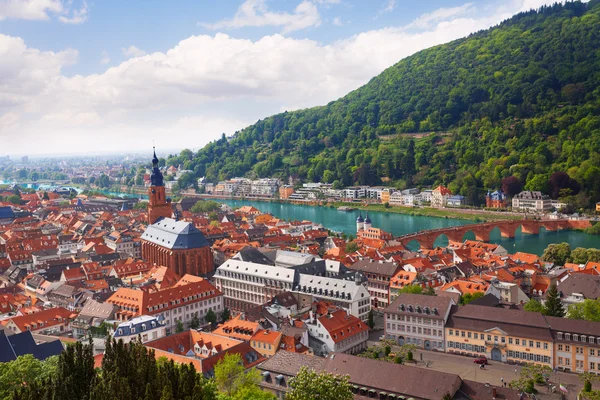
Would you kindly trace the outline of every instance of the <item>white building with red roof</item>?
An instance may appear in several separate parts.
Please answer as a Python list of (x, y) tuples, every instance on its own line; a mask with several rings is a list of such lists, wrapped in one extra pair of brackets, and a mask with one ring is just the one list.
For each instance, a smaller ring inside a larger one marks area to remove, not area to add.
[(320, 342), (321, 346), (313, 346), (318, 349), (315, 353), (327, 354), (333, 352), (340, 353), (357, 354), (363, 351), (367, 348), (368, 333), (369, 330), (366, 324), (356, 317), (343, 310), (339, 309), (328, 313), (320, 317), (316, 317), (311, 313), (310, 319), (306, 324), (313, 342)]

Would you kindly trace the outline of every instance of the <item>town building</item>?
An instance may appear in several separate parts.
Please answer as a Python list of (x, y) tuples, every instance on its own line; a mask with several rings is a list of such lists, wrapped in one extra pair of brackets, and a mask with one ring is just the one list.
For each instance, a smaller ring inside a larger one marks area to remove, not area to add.
[(42, 310), (34, 313), (17, 316), (9, 318), (4, 325), (7, 329), (15, 333), (19, 333), (29, 331), (36, 333), (47, 334), (60, 334), (69, 331), (70, 327), (70, 321), (77, 315), (64, 308), (60, 307), (55, 307)]
[(166, 193), (165, 189), (163, 176), (158, 166), (159, 161), (154, 150), (154, 155), (152, 161), (153, 167), (151, 177), (151, 185), (148, 189), (149, 202), (148, 203), (148, 223), (149, 225), (153, 224), (161, 218), (168, 218), (172, 216), (172, 207), (170, 199), (166, 197)]
[(168, 334), (174, 332), (179, 322), (185, 327), (189, 326), (195, 316), (202, 321), (209, 309), (217, 314), (223, 311), (223, 294), (206, 280), (194, 280), (186, 282), (188, 277), (184, 276), (175, 286), (154, 292), (148, 292), (143, 290), (127, 288), (120, 288), (106, 301), (118, 307), (115, 318), (120, 321), (127, 321), (135, 317), (144, 315), (160, 317), (164, 322)]
[(452, 193), (447, 187), (440, 185), (432, 191), (431, 198), (431, 207), (441, 208), (447, 206), (448, 197), (452, 195)]
[(142, 343), (144, 343), (162, 338), (166, 336), (166, 328), (164, 323), (160, 317), (143, 315), (121, 323), (114, 329), (113, 338), (116, 340), (123, 340), (124, 343), (128, 343), (132, 341), (138, 340)]
[(294, 192), (294, 187), (290, 185), (284, 185), (286, 186), (281, 186), (279, 189), (279, 197), (282, 199), (288, 199)]
[(549, 196), (545, 195), (538, 191), (523, 191), (512, 198), (512, 206), (513, 210), (517, 210), (521, 211), (528, 212), (540, 213), (550, 211), (552, 208), (552, 202)]
[(214, 269), (213, 257), (210, 245), (202, 233), (192, 223), (168, 218), (162, 218), (147, 227), (141, 237), (142, 257), (152, 265), (165, 266), (181, 276), (185, 274), (204, 275), (211, 273)]
[(55, 340), (40, 342), (35, 340), (30, 330), (16, 334), (11, 334), (11, 330), (6, 332), (0, 328), (0, 363), (15, 361), (18, 357), (26, 355), (31, 355), (38, 360), (42, 361), (52, 356), (57, 356), (61, 354), (64, 349), (60, 340)]
[(318, 355), (326, 355), (333, 352), (338, 353), (359, 354), (367, 348), (368, 334), (369, 330), (365, 322), (341, 309), (339, 309), (319, 317), (316, 317), (311, 311), (309, 320), (305, 321), (309, 331), (309, 335), (320, 342), (318, 347), (314, 352)]
[(251, 347), (263, 356), (268, 358), (274, 355), (279, 349), (280, 344), (282, 340), (283, 336), (282, 332), (275, 331), (267, 329), (266, 330), (260, 329), (250, 339)]
[(450, 315), (451, 307), (455, 305), (454, 301), (448, 297), (401, 293), (384, 311), (384, 330), (386, 339), (395, 340), (399, 345), (408, 344), (413, 344), (422, 349), (444, 351), (445, 347), (445, 334), (444, 327)]
[(371, 303), (371, 307), (375, 309), (384, 309), (389, 305), (390, 297), (390, 281), (402, 267), (394, 262), (388, 262), (381, 260), (374, 260), (369, 258), (357, 261), (349, 267), (349, 269), (360, 273), (367, 278), (367, 288), (370, 295)]
[(486, 208), (506, 208), (508, 203), (508, 199), (504, 193), (500, 190), (497, 190), (493, 192), (488, 191), (486, 195)]
[(546, 318), (541, 314), (527, 311), (477, 305), (466, 305), (451, 313), (445, 328), (446, 332), (446, 352), (474, 356), (484, 356), (493, 361), (516, 363), (532, 363), (554, 367), (553, 337)]

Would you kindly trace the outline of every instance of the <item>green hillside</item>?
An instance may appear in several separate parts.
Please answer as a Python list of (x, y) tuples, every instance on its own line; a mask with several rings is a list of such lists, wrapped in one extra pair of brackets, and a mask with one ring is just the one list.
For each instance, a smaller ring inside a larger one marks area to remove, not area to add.
[(424, 50), (397, 63), (362, 87), (325, 106), (274, 115), (238, 132), (232, 140), (222, 139), (209, 144), (196, 154), (185, 152), (167, 162), (182, 163), (211, 182), (236, 176), (296, 178), (305, 181), (323, 181), (342, 185), (387, 183), (398, 188), (444, 184), (478, 204), (488, 188), (494, 189), (512, 180), (512, 189), (544, 190), (556, 197), (572, 196), (577, 205), (588, 206), (600, 197), (600, 0), (587, 3), (573, 2), (519, 14), (495, 27), (449, 43)]

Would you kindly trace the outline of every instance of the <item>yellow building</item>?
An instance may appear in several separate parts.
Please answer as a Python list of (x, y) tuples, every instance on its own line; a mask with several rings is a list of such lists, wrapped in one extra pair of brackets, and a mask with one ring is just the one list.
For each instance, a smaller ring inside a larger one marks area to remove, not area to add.
[(535, 313), (517, 310), (475, 305), (468, 305), (461, 308), (451, 315), (445, 328), (446, 352), (474, 356), (485, 356), (491, 360), (505, 362), (532, 363), (553, 367), (553, 356), (554, 350), (552, 333), (544, 316), (540, 313)]
[(261, 329), (254, 334), (250, 340), (250, 346), (262, 355), (266, 357), (270, 357), (274, 355), (278, 350), (283, 336), (281, 332), (266, 330)]
[(597, 203), (596, 204), (596, 212), (600, 212), (600, 202), (599, 202)]
[(390, 193), (389, 189), (386, 189), (381, 192), (381, 203), (386, 204), (384, 203), (389, 203), (390, 199)]
[(560, 370), (577, 372), (578, 373), (589, 371), (595, 373), (600, 373), (600, 323), (580, 320), (576, 320), (553, 317), (545, 317), (551, 327), (552, 332), (554, 339), (555, 367)]

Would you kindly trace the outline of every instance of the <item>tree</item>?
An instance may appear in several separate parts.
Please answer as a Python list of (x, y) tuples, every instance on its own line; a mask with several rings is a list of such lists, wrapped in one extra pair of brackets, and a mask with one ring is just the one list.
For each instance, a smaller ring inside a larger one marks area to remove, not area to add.
[(198, 329), (200, 326), (200, 321), (197, 313), (194, 313), (190, 323), (190, 328), (193, 329)]
[(600, 300), (586, 299), (582, 302), (569, 305), (567, 313), (567, 318), (572, 319), (591, 321), (596, 322), (600, 322)]
[(524, 306), (524, 310), (532, 312), (538, 312), (542, 313), (544, 310), (544, 308), (540, 301), (536, 299), (530, 299)]
[(15, 360), (10, 362), (0, 363), (0, 398), (5, 399), (9, 398), (14, 389), (22, 385), (28, 385), (39, 379), (45, 380), (54, 374), (57, 368), (58, 356), (51, 357), (44, 361), (40, 361), (30, 354), (20, 356)]
[(350, 242), (346, 244), (345, 248), (345, 252), (348, 253), (353, 253), (357, 251), (358, 250), (358, 246), (357, 243), (353, 242)]
[(8, 196), (7, 201), (11, 203), (11, 204), (20, 205), (21, 203), (21, 199), (19, 195), (14, 194), (10, 196)]
[(513, 197), (518, 194), (522, 191), (522, 183), (517, 177), (513, 176), (508, 176), (502, 180), (501, 187), (504, 194), (508, 197)]
[(549, 194), (551, 198), (556, 199), (563, 193), (567, 190), (569, 194), (577, 194), (580, 188), (578, 183), (570, 177), (567, 173), (560, 171), (553, 173), (548, 180)]
[(541, 258), (544, 261), (556, 264), (561, 266), (565, 264), (569, 258), (571, 254), (571, 249), (568, 243), (564, 242), (559, 244), (551, 244), (545, 249)]
[(221, 315), (221, 319), (223, 322), (227, 321), (231, 318), (231, 314), (230, 310), (226, 307), (225, 307), (222, 312)]
[(579, 373), (578, 376), (580, 380), (583, 384), (584, 386), (583, 391), (586, 392), (591, 392), (592, 390), (592, 383), (596, 381), (599, 379), (598, 375), (590, 372), (582, 372), (584, 373)]
[(302, 367), (296, 377), (290, 379), (289, 386), (289, 390), (286, 396), (286, 400), (307, 400), (311, 399), (328, 400), (353, 400), (353, 395), (348, 380), (348, 376), (333, 375), (325, 372), (319, 373), (306, 367)]
[(474, 293), (467, 293), (463, 294), (460, 298), (460, 303), (463, 305), (469, 304), (472, 301), (482, 297), (485, 295), (483, 292), (476, 292)]
[(219, 210), (220, 208), (220, 204), (216, 202), (211, 200), (209, 201), (203, 200), (201, 200), (197, 202), (191, 207), (190, 211), (193, 213), (208, 213)]
[(183, 323), (181, 321), (177, 321), (175, 332), (176, 330), (176, 333), (180, 333), (184, 331), (185, 328), (184, 327)]
[(372, 330), (375, 326), (374, 319), (374, 312), (371, 308), (368, 313), (368, 319), (367, 324)]
[(219, 390), (229, 396), (235, 396), (238, 391), (248, 388), (256, 387), (260, 381), (260, 373), (255, 369), (246, 370), (240, 355), (236, 353), (226, 354), (216, 365), (214, 369), (215, 380)]
[(544, 314), (549, 316), (560, 317), (564, 317), (565, 313), (557, 288), (556, 284), (552, 284), (546, 293), (546, 301), (544, 305)]
[[(233, 400), (276, 400), (277, 396), (269, 392), (261, 390), (258, 386), (253, 386), (251, 387), (246, 387), (239, 389), (235, 395), (230, 398)], [(219, 400), (225, 400), (225, 398), (220, 397)]]
[(206, 322), (211, 324), (211, 326), (215, 326), (217, 322), (217, 317), (215, 313), (212, 309), (208, 309), (210, 310), (205, 314), (204, 318)]
[(415, 285), (417, 284), (413, 285), (405, 285), (401, 290), (400, 288), (399, 293), (418, 294), (422, 294), (423, 290), (422, 286), (420, 285)]
[(428, 286), (424, 293), (422, 294), (432, 296), (436, 296), (436, 294), (434, 288), (432, 286)]

